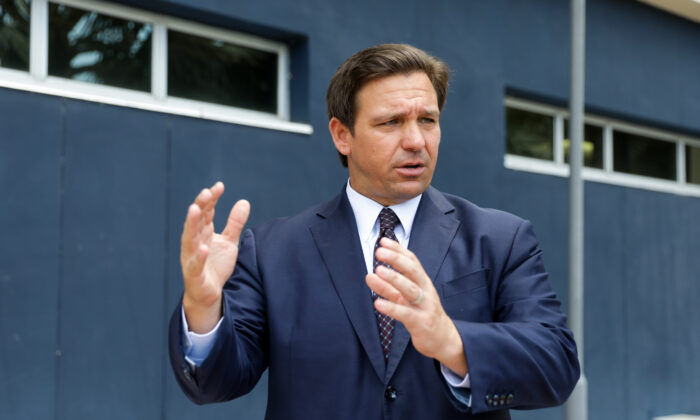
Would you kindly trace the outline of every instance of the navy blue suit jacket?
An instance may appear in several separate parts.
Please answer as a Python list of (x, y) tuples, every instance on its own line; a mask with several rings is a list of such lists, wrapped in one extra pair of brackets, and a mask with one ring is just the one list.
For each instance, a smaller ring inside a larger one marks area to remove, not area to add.
[(472, 404), (471, 409), (455, 399), (444, 380), (435, 361), (418, 353), (411, 344), (407, 330), (397, 321), (389, 361), (384, 363), (370, 291), (364, 281), (366, 270), (353, 212), (344, 191), (333, 199), (290, 218), (278, 219), (243, 233), (236, 270), (224, 289), (223, 318), (220, 334), (209, 357), (193, 371), (184, 359), (180, 307), (176, 308), (170, 326), (170, 357), (176, 377), (186, 395), (198, 404), (229, 400), (251, 391), (266, 368), (270, 369), (266, 419), (508, 419), (508, 408), (534, 408), (561, 404), (569, 395), (579, 376), (576, 347), (557, 299), (548, 282), (537, 241), (530, 223), (507, 213), (480, 208), (463, 199), (444, 194), (431, 187), (422, 196), (413, 225), (409, 248), (416, 254), (436, 288), (446, 312), (452, 318), (462, 338), (471, 379)]

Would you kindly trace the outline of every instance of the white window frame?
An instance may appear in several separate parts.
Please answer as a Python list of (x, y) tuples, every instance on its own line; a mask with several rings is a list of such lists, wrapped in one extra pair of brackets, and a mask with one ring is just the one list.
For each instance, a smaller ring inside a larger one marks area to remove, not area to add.
[[(700, 185), (686, 183), (685, 145), (700, 147), (700, 139), (690, 137), (613, 119), (586, 115), (584, 119), (584, 123), (603, 127), (603, 169), (583, 167), (582, 174), (584, 180), (602, 183), (669, 193), (686, 196), (700, 197)], [(665, 180), (651, 177), (615, 172), (613, 168), (613, 130), (618, 130), (676, 144), (676, 160), (677, 180)], [(555, 121), (554, 142), (555, 155), (553, 160), (546, 160), (505, 153), (504, 166), (509, 169), (563, 177), (569, 177), (569, 165), (563, 162), (563, 139), (565, 135), (563, 131), (563, 120), (569, 116), (568, 110), (527, 100), (511, 97), (506, 97), (504, 103), (505, 107), (523, 110), (554, 117)]]
[[(29, 72), (4, 68), (0, 68), (0, 86), (8, 88), (126, 107), (276, 130), (310, 135), (314, 131), (310, 124), (290, 121), (289, 99), (289, 50), (285, 44), (250, 35), (208, 26), (115, 4), (92, 0), (32, 0), (30, 23), (30, 63)], [(59, 4), (152, 25), (151, 80), (151, 92), (146, 92), (104, 85), (94, 84), (48, 75), (48, 12), (49, 2)], [(194, 100), (167, 96), (167, 34), (169, 29), (181, 32), (219, 40), (274, 53), (278, 56), (277, 109), (276, 114)]]

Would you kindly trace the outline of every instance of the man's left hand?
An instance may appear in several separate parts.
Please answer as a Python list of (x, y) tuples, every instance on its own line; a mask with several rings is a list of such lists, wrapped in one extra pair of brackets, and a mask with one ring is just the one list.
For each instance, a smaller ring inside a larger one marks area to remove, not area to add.
[(394, 270), (379, 265), (375, 272), (366, 276), (366, 283), (375, 293), (385, 299), (376, 299), (374, 305), (378, 312), (390, 316), (404, 325), (410, 334), (413, 345), (421, 354), (436, 359), (459, 376), (465, 377), (468, 372), (462, 340), (455, 325), (445, 312), (431, 280), (425, 272), (420, 262), (413, 253), (397, 242), (383, 237), (376, 251), (377, 259), (391, 266)]

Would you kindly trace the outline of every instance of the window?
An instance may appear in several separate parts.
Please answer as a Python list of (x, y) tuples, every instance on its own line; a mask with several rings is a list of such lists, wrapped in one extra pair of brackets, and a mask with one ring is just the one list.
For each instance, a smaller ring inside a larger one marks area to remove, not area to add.
[(667, 141), (659, 140), (614, 129), (613, 134), (614, 154), (613, 152), (614, 161), (613, 170), (620, 172), (672, 180), (676, 180), (676, 147), (674, 143)]
[(553, 141), (554, 119), (552, 116), (544, 115), (515, 108), (507, 108), (506, 113), (507, 153), (512, 153), (517, 155), (549, 160), (553, 160)]
[(133, 21), (70, 7), (60, 4), (49, 3), (49, 43), (48, 74), (91, 83), (101, 84), (143, 91), (151, 91), (151, 41), (152, 25)]
[(29, 43), (30, 21), (30, 9), (28, 0), (0, 0), (0, 67), (29, 71)]
[(0, 86), (91, 101), (306, 134), (313, 133), (309, 124), (290, 121), (289, 51), (284, 43), (135, 9), (122, 5), (93, 0), (0, 0)]
[[(589, 124), (584, 124), (583, 152), (584, 160), (584, 166), (603, 169), (603, 129), (602, 127)], [(565, 119), (564, 124), (564, 135), (565, 137), (563, 141), (564, 149), (564, 162), (568, 164), (569, 160), (570, 141), (569, 138), (569, 124), (568, 119)]]
[(277, 54), (217, 40), (170, 30), (168, 34), (168, 95), (257, 110), (274, 114), (277, 109), (277, 71), (278, 63)]
[[(584, 161), (583, 178), (588, 180), (700, 197), (700, 140), (668, 132), (587, 114), (584, 119), (583, 157)], [(568, 110), (517, 98), (505, 98), (505, 119), (506, 155), (503, 162), (507, 168), (560, 176), (568, 176), (569, 149), (570, 145), (568, 137), (569, 131)]]

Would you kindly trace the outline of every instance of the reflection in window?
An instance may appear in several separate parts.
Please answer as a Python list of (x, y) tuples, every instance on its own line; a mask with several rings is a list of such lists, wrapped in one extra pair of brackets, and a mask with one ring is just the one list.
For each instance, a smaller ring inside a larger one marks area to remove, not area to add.
[(254, 49), (216, 40), (170, 30), (168, 34), (168, 95), (273, 113), (277, 113), (277, 54)]
[(672, 180), (676, 180), (676, 144), (639, 135), (614, 130), (613, 139), (613, 147), (614, 171)]
[(700, 147), (697, 147), (688, 145), (686, 148), (686, 182), (700, 185)]
[(553, 160), (553, 117), (513, 108), (506, 108), (506, 148), (508, 154), (512, 154), (540, 159)]
[[(601, 127), (588, 124), (584, 124), (584, 139), (583, 144), (584, 166), (603, 169), (603, 128)], [(564, 144), (565, 162), (569, 163), (569, 157), (570, 141), (568, 137), (569, 133), (569, 125), (568, 120), (564, 120)]]
[(49, 74), (56, 76), (93, 83), (146, 91), (150, 91), (151, 77), (151, 41), (152, 25), (145, 24), (56, 4), (49, 3)]
[(0, 67), (29, 71), (29, 49), (30, 11), (29, 0), (0, 0)]

